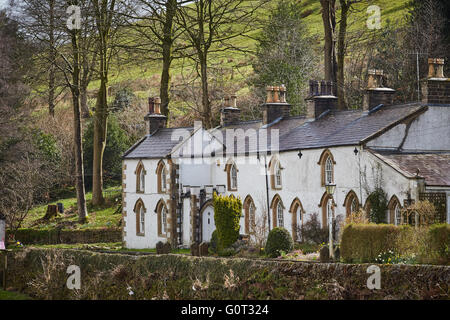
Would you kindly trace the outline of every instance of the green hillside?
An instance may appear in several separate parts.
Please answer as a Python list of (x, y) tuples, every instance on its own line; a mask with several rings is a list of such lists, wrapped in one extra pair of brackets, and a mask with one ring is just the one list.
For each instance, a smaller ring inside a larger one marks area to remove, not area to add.
[[(143, 99), (149, 96), (159, 96), (159, 83), (161, 68), (160, 62), (144, 57), (142, 61), (120, 64), (111, 70), (109, 80), (110, 85), (116, 89), (125, 88), (131, 89), (138, 98)], [(366, 27), (366, 22), (368, 18), (367, 7), (371, 5), (378, 5), (381, 10), (381, 23), (383, 28), (389, 20), (394, 21), (398, 24), (404, 22), (404, 18), (407, 13), (410, 0), (376, 0), (374, 1), (364, 1), (355, 4), (349, 16), (348, 23), (348, 33), (351, 34)], [(252, 71), (251, 62), (252, 55), (229, 51), (212, 57), (211, 65), (226, 69), (233, 70), (232, 82), (239, 84), (238, 95), (245, 93), (248, 89), (244, 81)], [(314, 43), (311, 44), (317, 54), (322, 56), (323, 36), (323, 29), (320, 4), (319, 0), (298, 0), (302, 2), (304, 21), (310, 36), (314, 39)], [(171, 70), (172, 80), (172, 86), (180, 82), (182, 71), (185, 75), (192, 71), (193, 63), (189, 61), (174, 60)], [(189, 111), (182, 102), (173, 99), (171, 103), (171, 114), (176, 116), (184, 114)], [(234, 44), (254, 49), (257, 42), (247, 37), (233, 39)], [(270, 8), (277, 3), (273, 1), (269, 6), (261, 10), (259, 17), (268, 17), (270, 13)], [(90, 83), (89, 89), (91, 93), (95, 92), (99, 85), (99, 81), (95, 80)], [(336, 1), (338, 10), (336, 16), (337, 23), (339, 23), (340, 12), (339, 7), (339, 1)], [(95, 98), (91, 97), (91, 108), (95, 102)]]

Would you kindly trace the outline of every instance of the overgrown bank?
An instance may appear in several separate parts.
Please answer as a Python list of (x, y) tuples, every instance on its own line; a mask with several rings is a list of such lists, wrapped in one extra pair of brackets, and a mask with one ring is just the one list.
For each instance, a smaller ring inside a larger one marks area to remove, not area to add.
[[(381, 290), (371, 290), (367, 288), (368, 264), (344, 264), (300, 263), (281, 261), (195, 257), (183, 255), (164, 255), (134, 256), (119, 254), (104, 254), (85, 251), (41, 249), (26, 249), (9, 252), (8, 287), (25, 293), (34, 298), (43, 299), (445, 299), (449, 299), (450, 267), (442, 266), (380, 265), (381, 273)], [(66, 272), (69, 265), (76, 265), (81, 267), (81, 289), (71, 291), (65, 286), (68, 276)]]

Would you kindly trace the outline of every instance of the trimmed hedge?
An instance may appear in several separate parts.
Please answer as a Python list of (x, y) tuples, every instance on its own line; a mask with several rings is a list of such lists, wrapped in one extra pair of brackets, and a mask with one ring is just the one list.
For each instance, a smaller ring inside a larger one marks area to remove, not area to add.
[(446, 224), (438, 224), (430, 226), (426, 239), (427, 247), (421, 260), (426, 263), (450, 264), (450, 225)]
[(365, 262), (374, 262), (380, 253), (396, 249), (397, 240), (402, 229), (393, 225), (383, 224), (349, 224), (345, 226), (342, 236), (340, 247), (341, 258), (342, 258), (344, 262), (354, 262), (358, 263)]
[(281, 255), (281, 251), (288, 252), (292, 251), (294, 246), (292, 238), (288, 231), (285, 228), (277, 227), (270, 231), (267, 240), (265, 249), (265, 253), (270, 257), (275, 258)]
[(217, 235), (219, 242), (219, 250), (225, 248), (229, 247), (239, 239), (240, 220), (242, 209), (242, 204), (241, 199), (229, 196), (223, 196), (214, 194), (213, 198), (214, 214), (214, 219), (216, 227)]
[(70, 230), (58, 229), (38, 230), (22, 228), (24, 229), (18, 229), (15, 234), (15, 239), (26, 245), (31, 244), (64, 244), (87, 243), (118, 242), (122, 242), (122, 230), (117, 228), (99, 229)]
[(382, 224), (348, 224), (344, 229), (340, 245), (341, 249), (341, 257), (344, 262), (354, 263), (369, 262), (375, 262), (378, 255), (391, 251), (403, 257), (413, 256), (416, 261), (420, 263), (449, 265), (450, 261), (450, 225), (444, 224), (432, 225), (427, 228), (422, 228), (416, 229), (408, 225), (404, 226), (398, 226)]

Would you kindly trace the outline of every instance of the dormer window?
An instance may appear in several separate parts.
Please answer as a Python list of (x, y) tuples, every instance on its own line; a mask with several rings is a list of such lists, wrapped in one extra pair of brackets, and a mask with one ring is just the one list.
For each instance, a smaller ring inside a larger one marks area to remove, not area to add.
[(156, 172), (157, 176), (158, 192), (159, 193), (165, 193), (167, 190), (167, 171), (166, 166), (162, 160), (158, 163), (158, 164)]
[(328, 184), (332, 184), (335, 182), (334, 171), (334, 166), (336, 163), (332, 154), (329, 149), (325, 149), (321, 155), (318, 163), (321, 167), (321, 185), (324, 186)]
[(225, 167), (225, 171), (227, 172), (227, 179), (228, 191), (237, 191), (238, 184), (237, 175), (238, 170), (235, 163), (231, 160), (229, 160)]
[(138, 164), (138, 165), (135, 172), (136, 176), (136, 192), (139, 193), (144, 193), (145, 191), (145, 178), (146, 172), (143, 164), (141, 160)]

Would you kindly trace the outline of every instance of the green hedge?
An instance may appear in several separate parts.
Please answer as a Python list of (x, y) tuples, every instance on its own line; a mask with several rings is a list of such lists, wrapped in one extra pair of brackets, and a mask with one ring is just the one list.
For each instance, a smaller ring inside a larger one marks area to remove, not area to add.
[(426, 239), (426, 246), (424, 249), (420, 258), (421, 262), (425, 263), (440, 264), (450, 264), (450, 225), (446, 224), (438, 224), (430, 226), (428, 231)]
[(242, 209), (242, 203), (240, 198), (236, 198), (231, 196), (223, 196), (214, 194), (213, 200), (214, 212), (214, 219), (216, 227), (217, 235), (219, 242), (219, 249), (226, 248), (230, 247), (233, 243), (237, 241), (239, 237), (240, 224), (240, 220)]
[(341, 243), (341, 257), (344, 262), (351, 262), (355, 263), (366, 262), (374, 262), (378, 255), (388, 252), (390, 250), (401, 257), (413, 257), (416, 262), (420, 263), (449, 265), (450, 261), (450, 225), (444, 224), (432, 225), (429, 227), (416, 229), (410, 226), (398, 226), (382, 224), (378, 225), (374, 224), (349, 224), (344, 228)]
[(358, 263), (363, 262), (374, 262), (378, 255), (389, 250), (396, 250), (397, 241), (402, 229), (393, 225), (383, 224), (349, 224), (345, 226), (343, 233), (340, 246), (341, 256), (344, 262), (354, 262)]

